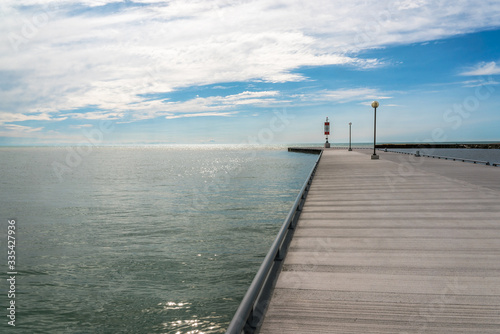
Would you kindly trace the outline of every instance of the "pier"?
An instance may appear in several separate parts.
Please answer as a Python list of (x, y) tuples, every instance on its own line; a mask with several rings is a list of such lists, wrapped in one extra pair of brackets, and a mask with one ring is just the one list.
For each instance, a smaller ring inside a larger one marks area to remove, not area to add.
[(261, 311), (262, 315), (253, 328), (260, 334), (293, 333), (498, 333), (500, 326), (500, 168), (496, 167), (385, 152), (379, 152), (381, 160), (371, 160), (367, 150), (354, 151), (326, 149), (322, 154), (295, 227), (286, 255), (272, 283), (274, 287)]

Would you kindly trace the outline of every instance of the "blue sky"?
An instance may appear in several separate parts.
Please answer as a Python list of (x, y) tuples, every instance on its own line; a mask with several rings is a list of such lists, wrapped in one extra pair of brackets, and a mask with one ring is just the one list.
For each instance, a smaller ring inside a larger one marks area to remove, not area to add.
[(496, 1), (353, 1), (239, 0), (188, 1), (28, 0), (4, 0), (0, 5), (0, 145), (42, 145), (81, 144), (93, 140), (94, 144), (303, 143), (323, 142), (322, 125), (328, 115), (332, 125), (331, 142), (348, 142), (348, 123), (352, 122), (353, 142), (371, 142), (373, 134), (373, 111), (370, 102), (378, 99), (377, 132), (379, 142), (500, 141), (500, 3)]

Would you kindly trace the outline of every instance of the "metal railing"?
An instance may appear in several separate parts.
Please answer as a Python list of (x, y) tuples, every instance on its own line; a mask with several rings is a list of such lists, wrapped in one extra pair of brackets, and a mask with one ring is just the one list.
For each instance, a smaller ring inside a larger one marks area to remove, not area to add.
[(404, 152), (398, 151), (394, 151), (390, 150), (392, 151), (385, 151), (388, 152), (397, 153), (411, 155), (441, 159), (448, 160), (459, 161), (466, 162), (470, 162), (476, 164), (484, 164), (484, 165), (497, 167), (500, 163), (491, 163), (488, 161), (460, 158), (431, 155), (419, 154), (421, 155), (416, 155), (416, 153)]
[(293, 234), (296, 225), (319, 162), (323, 153), (321, 152), (298, 195), (293, 205), (266, 256), (237, 310), (232, 320), (227, 329), (226, 334), (252, 334), (261, 323), (269, 302), (273, 288)]

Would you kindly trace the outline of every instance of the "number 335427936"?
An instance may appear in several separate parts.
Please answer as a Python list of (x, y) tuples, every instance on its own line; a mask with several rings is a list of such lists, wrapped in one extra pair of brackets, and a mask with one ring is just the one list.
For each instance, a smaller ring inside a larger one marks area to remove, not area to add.
[(15, 234), (15, 220), (9, 220), (8, 223), (9, 223), (8, 228), (8, 265), (11, 270), (13, 270), (15, 266), (15, 249), (16, 245)]

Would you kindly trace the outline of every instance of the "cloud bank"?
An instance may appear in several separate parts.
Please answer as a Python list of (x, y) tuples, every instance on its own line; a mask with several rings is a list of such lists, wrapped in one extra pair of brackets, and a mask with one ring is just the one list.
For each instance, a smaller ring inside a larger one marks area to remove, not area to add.
[[(0, 48), (0, 101), (0, 125), (14, 121), (37, 120), (60, 121), (70, 118), (81, 119), (120, 119), (126, 117), (129, 121), (160, 117), (172, 118), (210, 115), (231, 116), (244, 105), (268, 106), (287, 99), (275, 91), (252, 92), (179, 101), (146, 97), (156, 94), (166, 94), (194, 86), (253, 81), (276, 83), (309, 80), (297, 70), (307, 66), (339, 65), (366, 68), (380, 66), (380, 59), (363, 59), (361, 51), (393, 45), (421, 42), (497, 27), (500, 14), (500, 3), (496, 1), (408, 1), (384, 1), (366, 0), (341, 1), (217, 0), (213, 1), (187, 0), (159, 1), (154, 0), (118, 1), (93, 0), (67, 1), (5, 0), (0, 6), (0, 29), (3, 33)], [(484, 63), (463, 75), (500, 74), (497, 63)], [(319, 92), (311, 98), (337, 99), (335, 92)], [(347, 99), (371, 92), (368, 88), (359, 88)], [(11, 130), (36, 131), (41, 129), (10, 127)], [(91, 112), (79, 112), (85, 108), (94, 108)]]
[(462, 73), (461, 74), (461, 75), (466, 76), (479, 76), (496, 75), (500, 74), (500, 66), (498, 66), (496, 62), (492, 61), (493, 62), (482, 62), (477, 64), (471, 69)]

